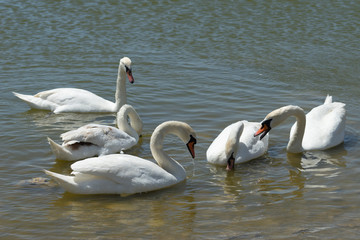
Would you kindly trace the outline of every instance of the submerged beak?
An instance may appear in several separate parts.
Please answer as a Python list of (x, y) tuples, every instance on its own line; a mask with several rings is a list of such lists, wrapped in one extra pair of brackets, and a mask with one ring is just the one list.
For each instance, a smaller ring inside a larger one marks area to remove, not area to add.
[(226, 169), (227, 171), (231, 171), (234, 170), (235, 166), (235, 159), (233, 155), (233, 152), (227, 162), (227, 166)]
[(271, 120), (269, 121), (265, 121), (263, 122), (261, 128), (254, 134), (254, 138), (255, 137), (261, 134), (263, 134), (260, 136), (260, 140), (265, 137), (265, 136), (271, 129), (270, 125), (269, 125)]
[(190, 139), (188, 143), (186, 144), (189, 151), (193, 159), (194, 157), (195, 159), (195, 150), (194, 146), (196, 143), (197, 142), (195, 138), (191, 135), (190, 134)]

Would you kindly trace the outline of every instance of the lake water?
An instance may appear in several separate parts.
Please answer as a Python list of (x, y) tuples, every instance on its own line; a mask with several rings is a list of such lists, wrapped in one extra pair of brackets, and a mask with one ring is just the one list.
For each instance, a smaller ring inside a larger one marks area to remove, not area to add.
[[(359, 49), (360, 29), (360, 4), (354, 0), (332, 1), (161, 1), (0, 1), (1, 24), (0, 37), (0, 84), (1, 88), (0, 117), (1, 134), (0, 177), (0, 239), (358, 239), (360, 232), (360, 146), (359, 141), (360, 131), (360, 53)], [(176, 138), (169, 137), (165, 144), (165, 149), (187, 169), (187, 178), (185, 182), (164, 190), (124, 197), (113, 195), (78, 195), (66, 193), (52, 181), (46, 184), (30, 184), (29, 180), (47, 177), (41, 169), (47, 169), (66, 174), (70, 173), (70, 163), (55, 159), (47, 142), (47, 136), (58, 142), (60, 134), (88, 123), (114, 124), (115, 114), (51, 114), (45, 111), (30, 110), (28, 106), (13, 96), (12, 91), (30, 94), (57, 87), (76, 87), (89, 90), (109, 100), (114, 100), (116, 78), (119, 58), (129, 56), (133, 62), (134, 85), (127, 84), (128, 103), (134, 106), (144, 123), (143, 135), (139, 144), (127, 152), (148, 159), (152, 159), (149, 147), (150, 134), (158, 124), (168, 120), (178, 120), (188, 122), (197, 132), (196, 158), (193, 162), (184, 145)], [(238, 120), (260, 121), (273, 109), (290, 104), (299, 105), (307, 112), (324, 101), (327, 94), (333, 95), (334, 100), (346, 103), (347, 115), (346, 135), (344, 143), (332, 149), (295, 155), (285, 153), (289, 131), (294, 118), (271, 132), (269, 150), (263, 157), (239, 166), (231, 173), (207, 163), (205, 153), (211, 142), (224, 127)]]

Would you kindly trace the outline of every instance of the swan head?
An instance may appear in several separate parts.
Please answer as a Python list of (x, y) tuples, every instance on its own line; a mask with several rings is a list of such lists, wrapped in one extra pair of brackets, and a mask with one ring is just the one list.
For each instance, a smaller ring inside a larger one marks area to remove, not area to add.
[(190, 135), (190, 138), (187, 144), (186, 145), (193, 159), (194, 157), (195, 159), (195, 146), (194, 146), (197, 142), (196, 138), (192, 135)]
[(134, 83), (134, 79), (132, 75), (132, 71), (131, 64), (132, 63), (130, 58), (126, 57), (122, 57), (124, 58), (120, 59), (120, 67), (124, 69), (127, 75), (128, 79), (130, 83)]
[(195, 159), (195, 145), (197, 142), (196, 138), (196, 134), (194, 130), (186, 123), (182, 122), (174, 122), (178, 124), (178, 127), (173, 129), (177, 132), (177, 134), (183, 142), (186, 143), (187, 148), (193, 159), (194, 157)]
[(234, 170), (235, 166), (235, 160), (234, 153), (233, 151), (227, 161), (227, 165), (226, 170), (230, 171), (233, 170)]
[(280, 124), (290, 116), (292, 115), (297, 116), (302, 113), (303, 115), (304, 111), (300, 107), (291, 105), (289, 105), (277, 109), (269, 113), (261, 123), (260, 129), (254, 134), (254, 138), (255, 137), (261, 134), (260, 139), (260, 140), (264, 137), (265, 137), (268, 132), (274, 127), (278, 126)]
[[(194, 157), (195, 159), (195, 145), (197, 141), (196, 138), (196, 134), (194, 130), (186, 123), (178, 121), (168, 121), (161, 124), (155, 129), (153, 133), (150, 141), (150, 145), (152, 145), (159, 140), (164, 138), (164, 136), (168, 134), (172, 134), (178, 136), (186, 145), (193, 159)], [(158, 144), (159, 147), (162, 144)]]
[(261, 141), (271, 129), (271, 123), (273, 119), (266, 119), (261, 122), (261, 126), (259, 130), (254, 134), (254, 138), (255, 137), (261, 134), (260, 139)]

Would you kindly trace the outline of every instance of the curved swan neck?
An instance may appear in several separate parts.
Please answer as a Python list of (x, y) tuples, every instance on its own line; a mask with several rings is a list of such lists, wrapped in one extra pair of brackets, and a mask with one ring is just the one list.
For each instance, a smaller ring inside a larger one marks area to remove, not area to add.
[(182, 127), (176, 122), (167, 122), (158, 126), (154, 131), (151, 137), (150, 144), (150, 148), (153, 156), (159, 165), (161, 167), (168, 172), (174, 176), (180, 181), (184, 180), (186, 177), (186, 173), (184, 168), (176, 161), (170, 157), (163, 150), (163, 142), (166, 135), (172, 134), (177, 136), (181, 138), (181, 133)]
[[(141, 133), (142, 129), (142, 122), (134, 108), (131, 106), (126, 104), (122, 106), (120, 110), (117, 114), (117, 122), (118, 128), (122, 130), (128, 134), (133, 137), (138, 141), (140, 133)], [(130, 120), (130, 125), (128, 121), (128, 120), (128, 116)]]
[(295, 116), (296, 117), (296, 121), (295, 128), (291, 135), (290, 134), (289, 141), (287, 147), (287, 152), (298, 153), (303, 152), (302, 142), (304, 134), (306, 123), (306, 117), (304, 112), (302, 108), (295, 106), (288, 106), (288, 110), (284, 112), (285, 117)]
[(122, 63), (120, 62), (118, 70), (118, 74), (117, 79), (115, 97), (115, 109), (116, 113), (127, 101), (126, 94), (126, 72), (124, 67)]
[(131, 108), (128, 115), (129, 116), (131, 128), (135, 130), (138, 136), (140, 136), (142, 132), (143, 127), (143, 123), (139, 116), (135, 110), (135, 109), (131, 107)]
[(236, 155), (238, 148), (238, 144), (239, 140), (244, 128), (244, 125), (242, 121), (241, 121), (234, 123), (234, 126), (227, 139), (225, 147), (225, 154), (228, 159), (231, 155), (232, 154)]

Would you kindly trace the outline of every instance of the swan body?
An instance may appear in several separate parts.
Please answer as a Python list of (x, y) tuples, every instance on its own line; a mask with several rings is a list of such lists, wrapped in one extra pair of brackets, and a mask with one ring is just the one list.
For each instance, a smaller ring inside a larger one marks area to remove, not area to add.
[(275, 127), (291, 116), (296, 116), (296, 122), (292, 127), (290, 133), (290, 137), (287, 149), (288, 152), (297, 153), (313, 150), (324, 150), (338, 145), (344, 141), (345, 131), (346, 111), (344, 103), (336, 102), (332, 102), (332, 97), (328, 95), (325, 100), (325, 103), (312, 109), (309, 113), (305, 115), (304, 111), (301, 107), (291, 105), (280, 108), (273, 111), (266, 116), (262, 123), (262, 127), (255, 133), (255, 136), (262, 134), (262, 138), (273, 127)]
[(176, 161), (168, 156), (162, 149), (163, 141), (164, 137), (168, 134), (173, 134), (179, 137), (187, 146), (193, 158), (195, 157), (194, 148), (196, 134), (193, 129), (186, 123), (174, 121), (169, 121), (161, 124), (154, 130), (150, 142), (150, 146), (152, 154), (158, 165), (150, 161), (134, 156), (126, 154), (114, 154), (91, 158), (79, 161), (71, 165), (73, 171), (71, 176), (64, 175), (45, 170), (45, 173), (54, 178), (66, 191), (78, 194), (131, 194), (156, 190), (169, 187), (186, 179), (186, 173), (184, 168)]
[(41, 92), (34, 95), (26, 95), (14, 92), (13, 94), (28, 104), (31, 108), (45, 110), (49, 110), (55, 113), (72, 112), (118, 112), (121, 106), (126, 103), (126, 92), (125, 75), (127, 75), (130, 83), (134, 82), (131, 69), (131, 60), (125, 56), (124, 58), (120, 59), (115, 97), (115, 103), (98, 96), (95, 94), (86, 90), (75, 88), (58, 88)]
[[(72, 161), (97, 156), (106, 155), (119, 152), (130, 148), (137, 144), (141, 133), (143, 124), (139, 116), (135, 110), (131, 105), (125, 104), (121, 108), (117, 115), (117, 124), (120, 129), (110, 126), (95, 124), (88, 124), (77, 129), (63, 133), (61, 136), (63, 142), (61, 146), (49, 138), (48, 139), (52, 151), (58, 159)], [(128, 115), (129, 116), (131, 127), (127, 120)]]
[[(206, 154), (208, 163), (209, 162), (216, 165), (227, 166), (227, 169), (230, 170), (234, 168), (234, 164), (243, 163), (259, 157), (263, 155), (267, 151), (268, 145), (268, 136), (260, 140), (253, 137), (254, 132), (260, 127), (260, 123), (250, 122), (243, 120), (234, 123), (228, 126), (216, 137), (207, 150)], [(231, 155), (232, 152), (235, 162), (235, 163), (228, 161)]]

